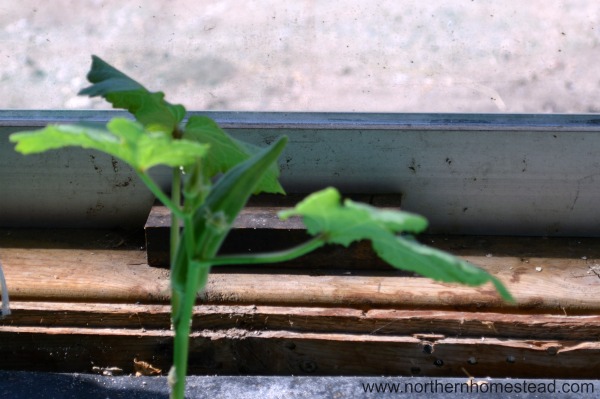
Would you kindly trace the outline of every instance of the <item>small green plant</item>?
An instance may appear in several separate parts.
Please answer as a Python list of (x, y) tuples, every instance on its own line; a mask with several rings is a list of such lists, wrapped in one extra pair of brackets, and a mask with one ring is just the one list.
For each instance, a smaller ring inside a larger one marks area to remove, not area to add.
[[(400, 211), (382, 210), (346, 199), (343, 203), (339, 192), (331, 187), (310, 195), (294, 208), (280, 213), (280, 217), (300, 216), (313, 238), (298, 246), (277, 252), (234, 256), (220, 256), (218, 252), (235, 219), (251, 195), (263, 192), (285, 194), (278, 180), (277, 160), (287, 141), (284, 135), (267, 148), (262, 149), (232, 138), (208, 117), (192, 116), (184, 121), (186, 110), (182, 105), (167, 103), (162, 92), (151, 92), (135, 81), (94, 55), (91, 69), (87, 76), (92, 85), (79, 94), (103, 97), (116, 108), (125, 108), (135, 117), (135, 121), (123, 118), (114, 118), (102, 129), (76, 125), (51, 125), (41, 130), (17, 133), (10, 136), (10, 140), (16, 143), (16, 150), (24, 154), (38, 153), (68, 146), (76, 146), (98, 150), (119, 158), (128, 163), (152, 192), (171, 212), (171, 288), (172, 322), (175, 330), (174, 363), (169, 374), (172, 398), (184, 398), (192, 312), (199, 293), (205, 286), (211, 267), (222, 265), (271, 263), (291, 260), (327, 244), (340, 244), (346, 246), (358, 240), (370, 240), (376, 253), (394, 267), (415, 272), (440, 281), (476, 285), (491, 282), (506, 301), (512, 297), (501, 282), (486, 272), (449, 254), (417, 243), (411, 236), (426, 230), (427, 222), (422, 216)], [(169, 197), (150, 177), (148, 170), (157, 165), (166, 165), (172, 168), (172, 189)]]

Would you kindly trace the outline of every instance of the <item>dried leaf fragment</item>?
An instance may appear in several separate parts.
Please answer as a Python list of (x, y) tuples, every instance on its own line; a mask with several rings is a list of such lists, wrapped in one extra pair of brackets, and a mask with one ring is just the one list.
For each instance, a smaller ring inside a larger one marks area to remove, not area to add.
[(134, 364), (135, 376), (147, 376), (160, 375), (163, 371), (153, 366), (149, 363), (144, 361), (141, 361), (136, 358), (133, 359)]

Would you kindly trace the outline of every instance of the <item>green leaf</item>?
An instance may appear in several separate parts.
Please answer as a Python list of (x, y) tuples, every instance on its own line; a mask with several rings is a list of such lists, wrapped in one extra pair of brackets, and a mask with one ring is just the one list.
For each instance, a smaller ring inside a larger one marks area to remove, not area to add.
[[(202, 207), (197, 210), (194, 215), (194, 225), (197, 232), (210, 230), (208, 235), (213, 236), (214, 240), (203, 237), (203, 233), (197, 234), (196, 239), (199, 245), (202, 243), (213, 249), (219, 247), (222, 240), (230, 229), (233, 222), (246, 203), (269, 168), (277, 159), (287, 143), (287, 136), (282, 136), (275, 143), (259, 152), (247, 160), (233, 167), (218, 180), (207, 197)], [(215, 253), (210, 253), (211, 258)]]
[(185, 108), (179, 104), (171, 104), (164, 100), (164, 92), (151, 92), (137, 82), (96, 56), (92, 56), (92, 66), (87, 78), (93, 85), (80, 91), (79, 95), (87, 95), (91, 97), (100, 96), (104, 98), (112, 104), (114, 108), (120, 108), (125, 109), (132, 113), (139, 122), (148, 127), (159, 126), (158, 130), (165, 130), (170, 134), (174, 131), (185, 115)]
[(185, 140), (176, 140), (162, 132), (149, 132), (139, 123), (123, 118), (115, 118), (107, 124), (108, 131), (100, 129), (74, 125), (50, 125), (41, 130), (15, 133), (10, 136), (10, 141), (17, 143), (15, 150), (24, 154), (38, 153), (53, 149), (71, 146), (94, 149), (110, 154), (123, 160), (139, 171), (143, 171), (160, 164), (175, 167), (192, 164), (207, 152), (208, 146)]
[(424, 217), (406, 212), (400, 212), (389, 210), (380, 210), (374, 207), (349, 200), (346, 200), (342, 206), (340, 193), (332, 187), (312, 194), (299, 203), (294, 209), (281, 212), (279, 217), (286, 218), (292, 215), (301, 215), (309, 233), (314, 235), (325, 233), (329, 242), (347, 246), (354, 241), (368, 239), (382, 231), (394, 233), (406, 232), (413, 233), (419, 233), (427, 228), (427, 221)]
[(411, 239), (396, 234), (401, 232), (416, 233), (423, 231), (427, 226), (427, 221), (421, 216), (401, 211), (381, 210), (365, 204), (357, 203), (347, 199), (342, 205), (340, 193), (332, 187), (310, 195), (293, 209), (280, 212), (280, 217), (284, 219), (291, 216), (297, 215), (302, 217), (309, 233), (313, 235), (323, 234), (326, 242), (340, 244), (346, 246), (355, 241), (362, 240), (370, 240), (376, 253), (384, 260), (396, 268), (412, 271), (433, 279), (446, 282), (455, 282), (471, 285), (480, 285), (491, 281), (504, 299), (511, 300), (511, 295), (497, 279), (481, 269), (467, 262), (442, 251), (422, 245)]
[[(189, 140), (209, 144), (210, 150), (205, 159), (203, 172), (207, 178), (211, 178), (220, 173), (225, 173), (236, 165), (245, 161), (260, 152), (261, 148), (235, 139), (230, 136), (218, 126), (216, 122), (210, 118), (202, 116), (191, 116), (186, 124), (183, 137)], [(277, 193), (285, 193), (278, 180), (279, 171), (276, 163), (273, 163), (269, 168), (257, 187), (254, 195), (260, 192)]]

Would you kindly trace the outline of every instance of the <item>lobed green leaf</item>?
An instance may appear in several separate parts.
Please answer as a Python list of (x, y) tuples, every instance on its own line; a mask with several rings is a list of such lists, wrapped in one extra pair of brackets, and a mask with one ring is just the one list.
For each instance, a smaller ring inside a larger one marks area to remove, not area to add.
[(379, 209), (346, 199), (342, 205), (340, 193), (335, 188), (328, 188), (308, 196), (293, 209), (284, 211), (279, 214), (282, 219), (296, 215), (301, 216), (311, 235), (323, 234), (326, 242), (339, 244), (347, 246), (355, 241), (370, 240), (375, 251), (381, 258), (396, 268), (408, 270), (439, 281), (463, 283), (469, 285), (480, 285), (491, 281), (504, 299), (511, 300), (511, 295), (499, 281), (485, 271), (463, 260), (442, 251), (422, 245), (411, 239), (396, 233), (418, 233), (427, 228), (427, 221), (421, 216), (405, 212)]
[(160, 164), (175, 167), (193, 164), (208, 151), (208, 145), (182, 140), (175, 140), (169, 135), (159, 131), (148, 131), (139, 123), (123, 118), (115, 118), (107, 124), (107, 130), (75, 125), (50, 125), (40, 130), (15, 133), (10, 136), (10, 141), (17, 143), (15, 150), (24, 154), (40, 153), (48, 150), (71, 146), (94, 149), (107, 153), (123, 160), (139, 171), (143, 171)]
[(293, 209), (284, 211), (279, 214), (283, 219), (293, 215), (298, 215), (302, 216), (309, 233), (313, 235), (325, 233), (329, 242), (347, 246), (354, 241), (365, 239), (370, 239), (384, 233), (398, 233), (402, 232), (419, 233), (427, 228), (427, 220), (422, 216), (406, 212), (401, 212), (389, 210), (381, 210), (366, 204), (357, 203), (347, 199), (342, 206), (340, 193), (335, 188), (329, 188), (312, 194), (302, 201)]
[[(211, 178), (220, 173), (224, 173), (239, 164), (247, 160), (261, 151), (260, 147), (235, 139), (229, 135), (219, 127), (215, 121), (210, 118), (202, 116), (191, 116), (185, 127), (183, 137), (186, 139), (210, 145), (210, 150), (205, 159), (203, 172), (207, 178)], [(279, 171), (276, 163), (272, 163), (260, 181), (254, 193), (255, 194), (262, 192), (285, 194), (284, 190), (278, 181)]]
[(174, 131), (185, 116), (185, 108), (179, 104), (171, 104), (164, 100), (164, 92), (150, 92), (145, 87), (96, 56), (92, 56), (92, 67), (86, 78), (94, 84), (80, 91), (79, 95), (87, 95), (91, 97), (100, 96), (112, 104), (114, 108), (120, 108), (125, 109), (132, 113), (139, 122), (152, 129), (165, 130), (170, 134)]

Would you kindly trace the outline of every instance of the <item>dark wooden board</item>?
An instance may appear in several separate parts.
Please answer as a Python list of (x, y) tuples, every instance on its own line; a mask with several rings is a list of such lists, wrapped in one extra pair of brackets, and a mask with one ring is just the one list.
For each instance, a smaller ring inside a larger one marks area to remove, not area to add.
[[(230, 254), (240, 253), (263, 252), (284, 249), (302, 243), (310, 238), (300, 218), (293, 217), (282, 222), (276, 214), (283, 209), (292, 207), (305, 196), (300, 195), (276, 196), (272, 194), (252, 198), (248, 205), (238, 216), (220, 252)], [(283, 268), (305, 268), (308, 262), (313, 269), (329, 268), (354, 269), (364, 268), (389, 270), (389, 266), (375, 256), (368, 243), (360, 242), (345, 248), (338, 246), (326, 246), (300, 259), (290, 261), (270, 267)], [(166, 206), (153, 206), (145, 226), (145, 233), (148, 264), (152, 266), (169, 267), (169, 250), (170, 214)], [(356, 194), (348, 196), (355, 200), (368, 203), (374, 206), (399, 209), (401, 199), (400, 195), (367, 195)]]
[[(249, 331), (242, 329), (194, 331), (191, 336), (189, 372), (193, 374), (311, 375), (401, 375), (545, 378), (598, 378), (600, 363), (600, 342), (591, 342), (529, 339), (465, 338), (386, 336), (336, 333), (301, 333), (275, 330)], [(0, 354), (5, 369), (20, 369), (74, 372), (92, 372), (94, 368), (120, 368), (126, 373), (132, 373), (134, 360), (147, 362), (166, 373), (171, 365), (172, 333), (168, 330), (145, 330), (26, 327), (0, 327)]]

